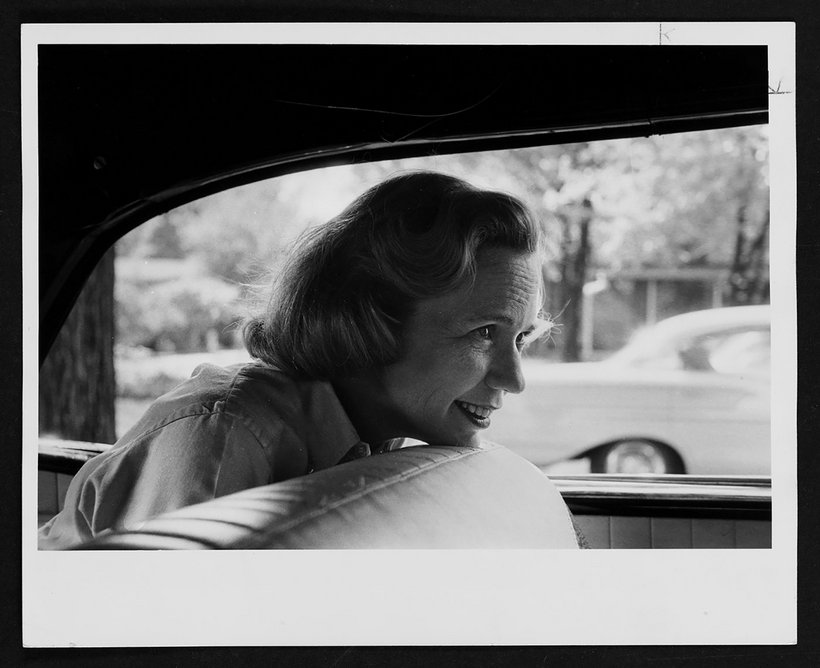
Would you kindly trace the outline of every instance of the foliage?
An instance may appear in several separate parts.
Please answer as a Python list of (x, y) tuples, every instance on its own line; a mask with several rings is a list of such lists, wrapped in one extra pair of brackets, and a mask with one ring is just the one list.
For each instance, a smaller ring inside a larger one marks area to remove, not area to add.
[(117, 342), (131, 346), (143, 346), (158, 350), (174, 350), (180, 352), (203, 350), (208, 346), (208, 332), (213, 331), (223, 344), (230, 340), (229, 330), (241, 317), (238, 301), (240, 291), (237, 287), (217, 278), (204, 276), (180, 278), (152, 285), (144, 285), (118, 281), (116, 285), (117, 319)]

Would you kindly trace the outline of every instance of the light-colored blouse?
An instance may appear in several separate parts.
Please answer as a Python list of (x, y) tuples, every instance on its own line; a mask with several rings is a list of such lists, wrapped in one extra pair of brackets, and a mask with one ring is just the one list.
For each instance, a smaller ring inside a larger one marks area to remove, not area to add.
[(297, 380), (269, 366), (257, 362), (224, 368), (206, 364), (199, 366), (188, 380), (153, 403), (144, 415), (112, 448), (88, 461), (74, 477), (67, 492), (64, 509), (39, 530), (40, 549), (62, 549), (85, 541), (108, 529), (130, 528), (153, 516), (249, 488), (264, 485), (327, 468), (345, 460), (371, 454), (369, 446), (362, 442), (342, 407), (330, 383), (323, 381)]

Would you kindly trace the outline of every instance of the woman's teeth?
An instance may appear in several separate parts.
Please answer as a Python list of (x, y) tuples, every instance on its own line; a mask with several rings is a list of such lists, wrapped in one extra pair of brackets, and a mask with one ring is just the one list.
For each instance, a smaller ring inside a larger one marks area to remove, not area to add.
[(466, 411), (472, 415), (480, 419), (488, 419), (492, 412), (492, 409), (485, 407), (461, 401), (455, 402)]

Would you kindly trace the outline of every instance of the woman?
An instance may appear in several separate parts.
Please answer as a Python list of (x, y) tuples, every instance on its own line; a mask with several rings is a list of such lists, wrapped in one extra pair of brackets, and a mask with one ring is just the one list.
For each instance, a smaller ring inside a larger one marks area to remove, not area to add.
[(400, 175), (370, 189), (330, 222), (304, 238), (274, 287), (266, 312), (244, 324), (245, 343), (255, 362), (225, 369), (202, 364), (188, 380), (155, 402), (139, 422), (108, 451), (88, 462), (71, 482), (64, 510), (40, 530), (41, 548), (62, 548), (87, 540), (107, 529), (126, 527), (158, 514), (248, 488), (272, 483), (401, 446), (404, 437), (437, 444), (476, 445), (507, 393), (525, 389), (519, 360), (522, 347), (549, 327), (538, 317), (541, 297), (541, 256), (539, 228), (523, 204), (507, 195), (477, 189), (454, 177), (425, 172)]

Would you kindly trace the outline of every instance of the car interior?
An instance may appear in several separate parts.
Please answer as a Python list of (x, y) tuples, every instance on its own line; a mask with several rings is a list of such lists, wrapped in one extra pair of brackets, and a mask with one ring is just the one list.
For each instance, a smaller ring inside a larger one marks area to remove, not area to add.
[[(762, 46), (574, 46), (209, 45), (40, 45), (39, 50), (39, 273), (40, 363), (45, 359), (93, 268), (120, 238), (164, 211), (235, 186), (320, 167), (408, 157), (536, 146), (765, 124), (768, 119), (767, 51)], [(103, 535), (78, 549), (119, 550), (386, 548), (574, 548), (581, 544), (592, 549), (769, 548), (772, 544), (772, 497), (770, 476), (657, 474), (549, 473), (560, 497), (545, 482), (545, 473), (503, 447), (490, 444), (478, 449), (424, 445), (350, 462), (308, 476), (245, 491), (149, 520), (136, 529)], [(38, 520), (42, 524), (61, 509), (69, 481), (84, 462), (111, 445), (67, 440), (44, 434), (39, 439)], [(691, 350), (686, 364), (706, 365), (703, 351)]]

